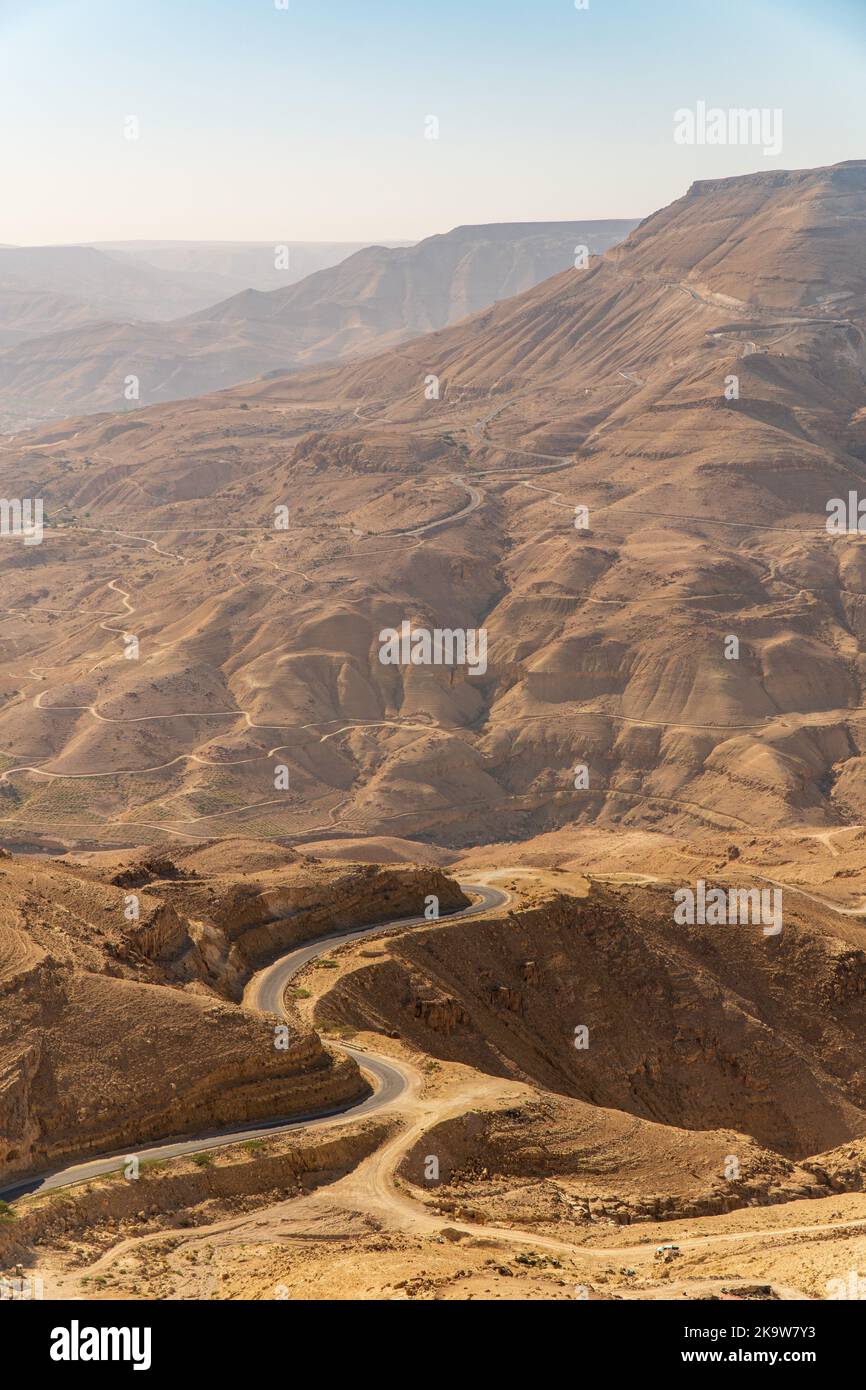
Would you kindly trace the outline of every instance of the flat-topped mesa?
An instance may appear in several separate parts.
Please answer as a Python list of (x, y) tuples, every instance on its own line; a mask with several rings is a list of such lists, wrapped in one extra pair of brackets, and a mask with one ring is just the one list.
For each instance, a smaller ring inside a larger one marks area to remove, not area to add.
[(823, 299), (833, 294), (833, 314), (838, 315), (847, 298), (862, 299), (866, 283), (866, 161), (853, 161), (812, 170), (772, 170), (731, 177), (695, 181), (683, 197), (646, 219), (621, 245), (610, 250), (604, 259), (631, 274), (658, 275), (755, 306), (800, 311), (809, 307), (821, 309)]
[(840, 186), (852, 185), (866, 189), (866, 159), (843, 161), (833, 165), (812, 169), (788, 170), (768, 170), (719, 178), (694, 180), (687, 191), (686, 198), (738, 187), (762, 187), (766, 189), (799, 188), (813, 184), (818, 180), (829, 181)]

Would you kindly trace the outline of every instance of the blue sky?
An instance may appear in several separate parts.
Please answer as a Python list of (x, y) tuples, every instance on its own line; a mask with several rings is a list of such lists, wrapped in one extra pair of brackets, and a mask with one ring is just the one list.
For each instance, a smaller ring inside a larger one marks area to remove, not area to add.
[[(286, 11), (270, 0), (0, 0), (0, 242), (36, 243), (127, 238), (334, 240), (414, 239), (465, 222), (645, 215), (683, 193), (693, 179), (866, 157), (866, 0), (593, 0), (580, 12), (572, 0), (290, 0)], [(710, 105), (782, 108), (785, 145), (776, 159), (751, 146), (680, 146), (672, 141), (673, 112), (702, 100)], [(139, 118), (140, 139), (124, 139), (124, 119)], [(439, 118), (439, 139), (425, 140), (425, 119)]]

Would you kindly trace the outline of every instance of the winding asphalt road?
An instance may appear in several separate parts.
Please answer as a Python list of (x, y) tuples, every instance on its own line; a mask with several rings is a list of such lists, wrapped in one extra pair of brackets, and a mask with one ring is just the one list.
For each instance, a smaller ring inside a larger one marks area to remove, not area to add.
[[(134, 1154), (140, 1162), (163, 1160), (303, 1128), (314, 1129), (343, 1121), (348, 1115), (352, 1120), (380, 1111), (398, 1100), (410, 1084), (410, 1075), (393, 1059), (343, 1044), (343, 1050), (355, 1059), (373, 1089), (366, 1097), (328, 1111), (257, 1122), (241, 1128), (212, 1131), (198, 1136), (179, 1138), (145, 1148), (132, 1148), (33, 1176), (0, 1189), (0, 1198), (9, 1201), (28, 1193), (43, 1192), (77, 1184), (123, 1168), (129, 1156)], [(379, 934), (395, 926), (406, 928), (431, 924), (423, 915), (341, 931), (302, 945), (256, 974), (245, 989), (243, 1005), (253, 1011), (285, 1016), (283, 997), (288, 983), (310, 962), (339, 944)], [(448, 921), (478, 915), (509, 902), (509, 893), (480, 884), (460, 883), (460, 888), (475, 899), (469, 906), (446, 914)]]
[(413, 536), (420, 536), (430, 532), (450, 525), (466, 517), (476, 510), (483, 503), (484, 495), (482, 491), (468, 482), (458, 474), (453, 474), (450, 479), (466, 490), (469, 495), (469, 502), (461, 509), (437, 520), (432, 521), (414, 528), (393, 530), (374, 534), (376, 539), (384, 539), (390, 537)]

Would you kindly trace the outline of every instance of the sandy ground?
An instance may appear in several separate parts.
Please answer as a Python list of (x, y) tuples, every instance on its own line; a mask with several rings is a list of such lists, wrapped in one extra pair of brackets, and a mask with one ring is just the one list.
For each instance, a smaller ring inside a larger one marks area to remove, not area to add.
[[(393, 1177), (400, 1158), (432, 1121), (485, 1104), (518, 1101), (523, 1088), (472, 1073), (468, 1068), (446, 1066), (425, 1077), (419, 1070), (410, 1098), (401, 1103), (398, 1132), (349, 1174), (313, 1192), (252, 1210), (220, 1214), (217, 1203), (183, 1214), (196, 1225), (128, 1238), (104, 1248), (105, 1236), (85, 1231), (41, 1251), (36, 1266), (48, 1298), (290, 1299), (569, 1299), (625, 1297), (704, 1298), (740, 1281), (772, 1284), (778, 1297), (828, 1297), (866, 1267), (866, 1194), (848, 1194), (689, 1220), (621, 1226), (610, 1223), (580, 1223), (556, 1234), (442, 1219), (415, 1189)], [(681, 1251), (669, 1264), (660, 1264), (653, 1251), (661, 1243), (676, 1243)]]

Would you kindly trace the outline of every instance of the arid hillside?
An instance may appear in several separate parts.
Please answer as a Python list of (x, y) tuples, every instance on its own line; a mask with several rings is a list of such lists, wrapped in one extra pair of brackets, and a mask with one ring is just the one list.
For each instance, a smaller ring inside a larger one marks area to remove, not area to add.
[(77, 864), (2, 856), (0, 868), (0, 1182), (69, 1160), (171, 1136), (215, 1130), (249, 1121), (334, 1109), (362, 1096), (367, 1088), (353, 1059), (324, 1047), (313, 1027), (296, 1017), (290, 1020), (284, 1046), (275, 1047), (274, 1018), (239, 1007), (243, 986), (258, 965), (330, 928), (417, 914), (429, 892), (439, 895), (444, 910), (463, 901), (458, 889), (437, 870), (320, 864), (266, 843), (251, 853), (248, 845), (227, 841), (189, 851), (134, 854)]
[(390, 938), (373, 960), (348, 947), (344, 968), (315, 1005), (314, 1021), (398, 1035), (414, 1052), (455, 1062), (675, 1130), (733, 1130), (790, 1159), (801, 1159), (866, 1135), (866, 1076), (861, 1065), (866, 954), (836, 935), (831, 915), (792, 897), (786, 905), (785, 929), (776, 940), (747, 925), (679, 927), (673, 920), (670, 887), (596, 886), (537, 895), (532, 906), (478, 922), (445, 922)]
[[(0, 348), (4, 341), (4, 313), (9, 320), (10, 348), (0, 352), (0, 423), (10, 430), (84, 411), (117, 411), (214, 391), (274, 371), (374, 351), (455, 321), (480, 308), (534, 286), (581, 256), (603, 252), (631, 231), (634, 221), (613, 221), (461, 227), (411, 246), (322, 249), (317, 258), (308, 248), (285, 246), (286, 270), (273, 270), (277, 248), (266, 247), (244, 257), (205, 247), (201, 255), (156, 250), (68, 248), (69, 280), (74, 284), (88, 258), (137, 292), (142, 308), (132, 315), (102, 312), (77, 304), (65, 312), (32, 294), (25, 305), (2, 297), (4, 256), (26, 258), (32, 279), (42, 262), (36, 252), (0, 253)], [(166, 315), (164, 304), (173, 293), (178, 309)], [(311, 273), (298, 277), (296, 266), (307, 262)], [(136, 378), (135, 395), (129, 396), (129, 377)], [(246, 265), (248, 276), (232, 294)]]
[(155, 319), (192, 311), (202, 294), (207, 295), (206, 283), (198, 282), (198, 296), (191, 281), (149, 265), (119, 258), (94, 247), (74, 246), (0, 247), (0, 347), (17, 347), (29, 338), (67, 330), (114, 317)]
[(47, 339), (90, 324), (154, 322), (194, 313), (248, 287), (264, 290), (283, 288), (362, 249), (359, 244), (289, 243), (277, 248), (272, 243), (122, 242), (85, 246), (0, 246), (0, 347), (20, 347), (25, 358), (31, 350), (22, 346), (30, 339)]
[(435, 330), (524, 291), (570, 266), (583, 255), (597, 256), (622, 240), (636, 224), (626, 220), (592, 222), (504, 224), (458, 227), (445, 234), (430, 237), (409, 248), (369, 247), (348, 258), (332, 271), (309, 276), (298, 285), (272, 294), (245, 293), (196, 315), (197, 322), (245, 323), (256, 320), (297, 335), (296, 360), (311, 362), (343, 357)]
[[(863, 820), (863, 546), (860, 534), (828, 531), (828, 503), (866, 485), (863, 217), (866, 212), (866, 162), (697, 185), (600, 259), (384, 355), (121, 416), (80, 420), (1, 444), (10, 495), (44, 498), (48, 528), (41, 546), (4, 539), (0, 815), (7, 843), (129, 844), (170, 834), (187, 843), (228, 831), (316, 840), (386, 836), (457, 846), (531, 837), (570, 824), (820, 836)], [(382, 661), (383, 631), (484, 633), (483, 662)]]

